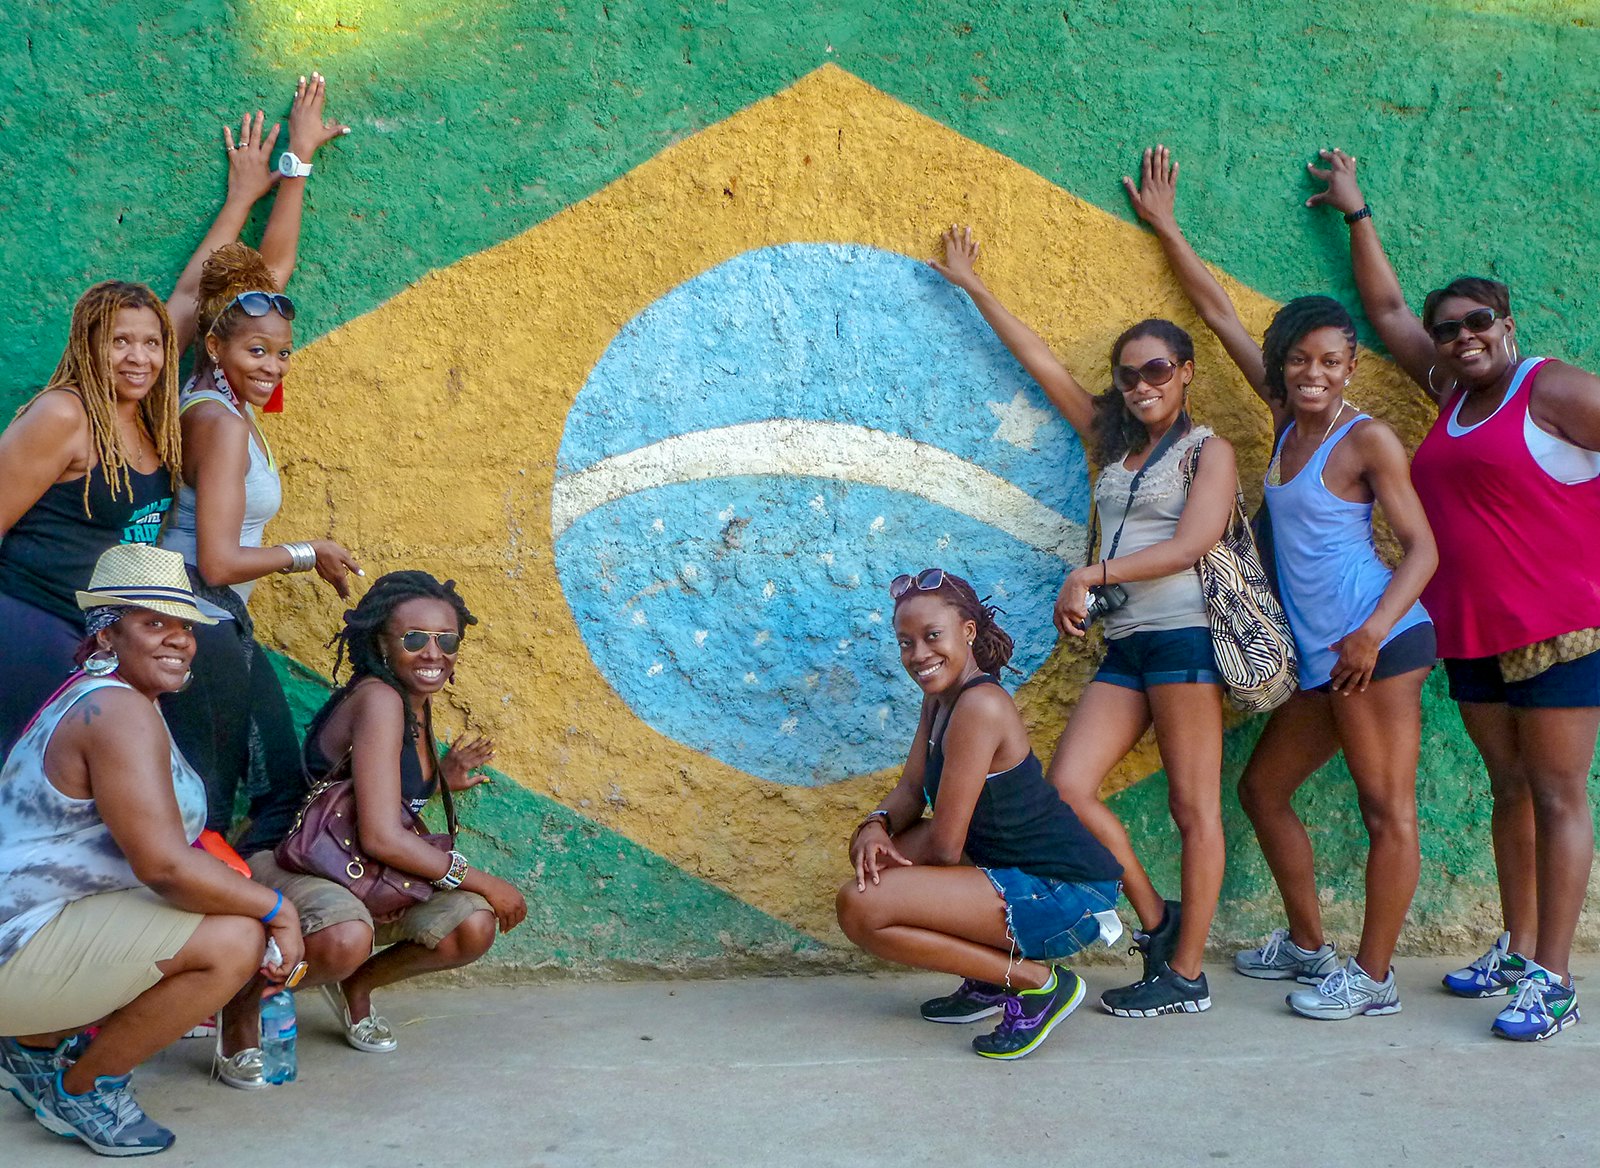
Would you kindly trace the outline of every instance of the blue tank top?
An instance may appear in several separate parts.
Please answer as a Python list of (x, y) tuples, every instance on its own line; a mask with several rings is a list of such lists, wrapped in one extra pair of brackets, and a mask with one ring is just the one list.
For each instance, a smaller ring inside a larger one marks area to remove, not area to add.
[[(977, 866), (987, 868), (1015, 868), (1036, 876), (1074, 882), (1119, 880), (1122, 869), (1110, 852), (1090, 833), (1044, 777), (1038, 757), (1030, 750), (1025, 759), (1010, 769), (988, 776), (971, 815), (964, 851)], [(941, 733), (931, 739), (924, 774), (924, 794), (928, 806), (935, 809), (944, 762)], [(960, 693), (981, 684), (1001, 684), (994, 676), (985, 674), (969, 680)]]
[[(1270, 515), (1280, 595), (1300, 655), (1299, 686), (1308, 691), (1328, 682), (1339, 655), (1328, 647), (1360, 626), (1375, 610), (1393, 575), (1380, 558), (1373, 542), (1372, 519), (1373, 504), (1352, 502), (1338, 497), (1323, 484), (1323, 470), (1332, 451), (1356, 424), (1370, 417), (1359, 413), (1324, 442), (1294, 477), (1280, 485), (1264, 484), (1264, 496)], [(1420, 603), (1414, 603), (1384, 638), (1384, 643), (1430, 619)], [(1293, 426), (1292, 422), (1280, 439), (1273, 457), (1276, 461)]]

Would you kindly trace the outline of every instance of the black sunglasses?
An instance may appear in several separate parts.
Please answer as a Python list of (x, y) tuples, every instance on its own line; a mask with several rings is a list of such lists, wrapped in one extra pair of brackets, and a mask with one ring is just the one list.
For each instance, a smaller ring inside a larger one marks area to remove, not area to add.
[(295, 320), (296, 312), (295, 306), (291, 299), (284, 294), (264, 291), (247, 291), (237, 296), (219, 313), (219, 317), (237, 305), (247, 316), (255, 318), (265, 317), (270, 311), (276, 310), (286, 321)]
[(942, 568), (927, 568), (916, 575), (902, 574), (895, 577), (889, 584), (889, 593), (893, 599), (897, 600), (904, 596), (914, 587), (920, 591), (934, 591), (941, 587), (945, 580), (945, 574)]
[(437, 645), (441, 652), (447, 655), (453, 655), (458, 651), (462, 638), (461, 634), (453, 632), (434, 632), (419, 630), (410, 630), (401, 635), (400, 642), (401, 648), (408, 653), (414, 654), (423, 651), (431, 638)]
[(1493, 308), (1483, 307), (1468, 312), (1458, 319), (1437, 321), (1428, 327), (1435, 344), (1444, 344), (1455, 340), (1463, 328), (1474, 333), (1481, 333), (1489, 328), (1499, 317)]
[(1113, 371), (1113, 384), (1120, 392), (1129, 392), (1142, 381), (1154, 387), (1159, 387), (1169, 382), (1181, 366), (1163, 358), (1156, 358), (1138, 367), (1127, 365), (1117, 365)]

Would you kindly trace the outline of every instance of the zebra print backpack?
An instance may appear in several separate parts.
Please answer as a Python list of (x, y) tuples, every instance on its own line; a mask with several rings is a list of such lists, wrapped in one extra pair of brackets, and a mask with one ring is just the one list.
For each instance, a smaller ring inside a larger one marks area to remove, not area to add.
[[(1236, 498), (1224, 536), (1195, 565), (1206, 604), (1215, 656), (1229, 696), (1235, 707), (1248, 712), (1266, 712), (1285, 702), (1297, 690), (1297, 652), (1284, 611), (1272, 591), (1247, 520), (1242, 490), (1236, 485)], [(1190, 450), (1184, 466), (1185, 493), (1192, 485), (1204, 439)]]

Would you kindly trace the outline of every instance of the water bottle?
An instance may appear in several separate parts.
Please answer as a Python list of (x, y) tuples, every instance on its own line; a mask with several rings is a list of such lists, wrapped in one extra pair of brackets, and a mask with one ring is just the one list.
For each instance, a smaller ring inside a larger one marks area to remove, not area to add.
[(261, 1034), (261, 1047), (263, 1054), (263, 1076), (268, 1083), (277, 1085), (294, 1081), (297, 1076), (296, 1043), (297, 1030), (293, 995), (287, 989), (281, 989), (263, 1001), (260, 1014)]

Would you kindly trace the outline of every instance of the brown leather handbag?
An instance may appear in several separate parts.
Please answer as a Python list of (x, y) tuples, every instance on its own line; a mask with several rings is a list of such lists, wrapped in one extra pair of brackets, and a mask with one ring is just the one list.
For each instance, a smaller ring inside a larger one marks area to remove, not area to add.
[[(429, 898), (434, 890), (429, 879), (379, 863), (362, 853), (357, 825), (357, 807), (353, 779), (349, 776), (350, 751), (310, 793), (288, 835), (275, 847), (274, 856), (282, 869), (325, 878), (350, 890), (376, 919), (387, 918)], [(446, 815), (447, 833), (430, 833), (421, 818), (402, 803), (399, 808), (404, 826), (444, 854), (454, 849), (458, 826), (450, 786), (442, 772), (438, 781)]]

